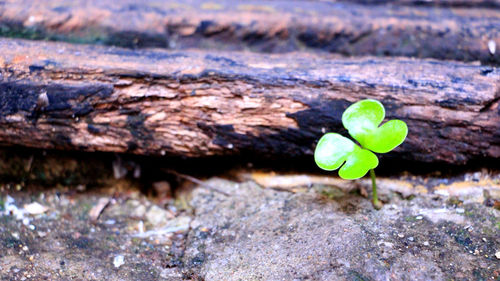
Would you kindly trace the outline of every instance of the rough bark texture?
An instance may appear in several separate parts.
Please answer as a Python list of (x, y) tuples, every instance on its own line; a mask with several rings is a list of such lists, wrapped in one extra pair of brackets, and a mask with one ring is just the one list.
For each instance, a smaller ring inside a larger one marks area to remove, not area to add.
[[(0, 3), (0, 34), (6, 36), (18, 36), (34, 39), (66, 40), (72, 42), (98, 43), (128, 47), (164, 47), (179, 49), (192, 47), (212, 49), (282, 52), (313, 49), (349, 55), (381, 55), (447, 59), (466, 61), (480, 61), (487, 64), (500, 64), (500, 55), (497, 50), (500, 45), (500, 10), (489, 8), (407, 6), (403, 5), (361, 5), (350, 3), (332, 3), (317, 1), (274, 1), (252, 0), (243, 2), (226, 0), (207, 2), (199, 0), (176, 1), (154, 0), (143, 1), (139, 4), (132, 0), (119, 1), (105, 0), (64, 0), (21, 0)], [(416, 1), (359, 1), (363, 2), (412, 3)], [(497, 5), (499, 1), (473, 1), (479, 6), (486, 2)], [(444, 0), (437, 3), (460, 3), (455, 1)]]
[(402, 5), (410, 5), (433, 6), (456, 7), (485, 7), (496, 8), (500, 7), (500, 0), (341, 0), (339, 1), (331, 0), (328, 1), (335, 2), (353, 2), (361, 4), (375, 4), (382, 5), (380, 4)]
[(201, 51), (172, 52), (160, 50), (138, 50), (5, 39), (0, 41), (1, 67), (0, 98), (0, 143), (34, 147), (99, 151), (129, 152), (138, 154), (200, 156), (248, 153), (271, 156), (302, 156), (312, 154), (315, 142), (324, 132), (333, 131), (345, 133), (340, 120), (343, 110), (351, 103), (364, 98), (376, 98), (385, 104), (388, 119), (397, 118), (406, 121), (410, 129), (407, 141), (391, 155), (421, 161), (444, 161), (452, 163), (463, 163), (471, 159), (500, 157), (500, 71), (494, 67), (431, 60), (362, 58), (349, 59), (298, 53), (283, 55), (263, 55), (235, 52), (206, 53)]

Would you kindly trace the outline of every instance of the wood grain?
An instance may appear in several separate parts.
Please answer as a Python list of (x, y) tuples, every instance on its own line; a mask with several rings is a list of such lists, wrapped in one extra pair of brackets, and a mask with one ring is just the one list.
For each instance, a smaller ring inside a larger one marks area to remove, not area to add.
[(311, 155), (317, 141), (323, 133), (333, 131), (346, 134), (340, 120), (342, 112), (349, 104), (364, 98), (376, 98), (386, 106), (387, 118), (398, 118), (407, 122), (410, 130), (407, 141), (389, 156), (403, 159), (430, 162), (442, 161), (459, 164), (472, 160), (500, 157), (500, 71), (495, 67), (453, 62), (399, 58), (340, 58), (335, 56), (300, 53), (267, 55), (244, 52), (226, 52), (139, 50), (45, 42), (2, 39), (0, 43), (0, 144), (76, 150), (124, 152), (147, 155), (172, 155), (194, 157), (250, 153), (255, 156), (290, 157)]
[(466, 7), (475, 8), (479, 7), (498, 8), (500, 7), (500, 1), (496, 0), (342, 0), (338, 1), (334, 0), (326, 0), (333, 2), (352, 2), (362, 4), (369, 4), (384, 5), (388, 4), (393, 5), (421, 6), (446, 7)]
[(126, 47), (160, 47), (182, 50), (188, 48), (196, 48), (226, 50), (250, 50), (259, 52), (278, 53), (303, 50), (316, 50), (342, 54), (348, 56), (368, 55), (385, 56), (400, 56), (457, 60), (462, 61), (480, 61), (485, 64), (500, 65), (500, 10), (479, 4), (485, 2), (497, 5), (498, 1), (467, 1), (473, 8), (458, 5), (459, 1), (441, 0), (430, 3), (450, 3), (451, 7), (439, 7), (415, 5), (416, 1), (379, 1), (359, 0), (363, 3), (387, 3), (391, 5), (361, 5), (347, 1), (342, 2), (266, 0), (231, 1), (227, 0), (214, 1), (194, 0), (179, 1), (165, 0), (150, 0), (138, 2), (133, 0), (19, 0), (0, 2), (0, 35), (37, 39), (61, 40), (75, 43), (93, 43)]

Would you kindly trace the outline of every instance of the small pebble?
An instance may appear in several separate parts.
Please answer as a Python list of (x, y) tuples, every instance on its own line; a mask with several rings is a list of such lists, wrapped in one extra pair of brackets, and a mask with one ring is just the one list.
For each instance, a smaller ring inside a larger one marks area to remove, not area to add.
[(426, 241), (422, 244), (425, 246), (429, 246), (430, 245), (428, 241)]
[(32, 215), (36, 215), (44, 213), (49, 209), (47, 207), (40, 204), (36, 202), (32, 202), (34, 203), (26, 204), (25, 203), (24, 208), (27, 213)]
[(418, 217), (417, 215), (415, 219), (418, 220), (422, 220), (423, 218), (423, 216), (419, 215)]
[(414, 242), (414, 238), (413, 237), (409, 237), (408, 240), (412, 242), (413, 240)]
[(498, 259), (500, 259), (500, 250), (495, 253), (495, 257)]
[(147, 221), (155, 227), (159, 227), (163, 226), (168, 223), (169, 219), (171, 219), (173, 216), (167, 211), (166, 210), (155, 205), (153, 205), (148, 211), (145, 215)]
[(144, 233), (145, 230), (143, 221), (142, 220), (138, 222), (138, 229), (139, 233)]
[(474, 174), (473, 172), (472, 179), (472, 180), (476, 182), (480, 180), (481, 174), (481, 172), (475, 172)]
[(114, 257), (113, 263), (115, 268), (119, 268), (120, 266), (124, 264), (124, 256), (122, 255), (118, 255)]
[(404, 234), (398, 234), (397, 236), (400, 238), (404, 238), (405, 237)]
[(491, 40), (489, 40), (488, 43), (488, 49), (491, 55), (494, 55), (496, 51), (496, 45), (495, 41)]
[(462, 214), (466, 211), (462, 208), (457, 208), (456, 211), (457, 213)]

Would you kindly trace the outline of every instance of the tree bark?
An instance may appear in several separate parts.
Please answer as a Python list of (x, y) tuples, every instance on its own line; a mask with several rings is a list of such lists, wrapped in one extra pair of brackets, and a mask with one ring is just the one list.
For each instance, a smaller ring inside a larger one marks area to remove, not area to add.
[(315, 55), (304, 53), (266, 55), (241, 52), (224, 52), (141, 50), (4, 39), (0, 41), (0, 144), (43, 148), (122, 152), (149, 155), (178, 155), (194, 157), (251, 153), (255, 156), (292, 157), (311, 155), (317, 140), (326, 132), (346, 133), (341, 124), (341, 114), (349, 104), (365, 98), (379, 99), (385, 106), (388, 119), (400, 118), (409, 125), (409, 137), (395, 152), (391, 152), (392, 157), (429, 162), (464, 163), (471, 159), (500, 158), (500, 71), (494, 67), (462, 63), (398, 58), (341, 58), (330, 55)]
[[(199, 48), (229, 50), (247, 50), (276, 53), (304, 50), (318, 50), (352, 56), (365, 55), (403, 56), (457, 60), (462, 61), (480, 61), (485, 64), (499, 65), (500, 59), (500, 10), (491, 8), (489, 4), (482, 8), (458, 7), (433, 7), (396, 5), (411, 2), (406, 0), (390, 1), (380, 1), (358, 0), (364, 3), (371, 2), (385, 2), (393, 5), (360, 5), (352, 3), (329, 3), (321, 1), (274, 1), (250, 0), (243, 2), (225, 0), (210, 2), (199, 0), (181, 1), (142, 1), (138, 5), (135, 0), (115, 1), (110, 0), (74, 1), (43, 0), (20, 0), (16, 1), (5, 1), (0, 4), (0, 35), (38, 39), (63, 40), (73, 42), (94, 43), (127, 47), (164, 47), (174, 49)], [(458, 3), (458, 1), (443, 0), (436, 3)], [(499, 4), (495, 1), (473, 1), (478, 4), (485, 2)]]
[(336, 0), (328, 0), (334, 2), (353, 2), (361, 4), (372, 4), (383, 5), (387, 4), (396, 5), (420, 6), (449, 7), (470, 7), (472, 8), (477, 7), (500, 8), (500, 0), (431, 0), (433, 1), (425, 0)]

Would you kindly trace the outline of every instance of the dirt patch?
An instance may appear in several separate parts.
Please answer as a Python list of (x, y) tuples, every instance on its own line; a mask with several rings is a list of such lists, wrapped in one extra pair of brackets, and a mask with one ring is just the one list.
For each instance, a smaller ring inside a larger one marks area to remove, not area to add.
[[(330, 280), (487, 280), (496, 280), (500, 275), (500, 211), (487, 205), (487, 201), (464, 203), (461, 199), (429, 194), (416, 194), (411, 200), (402, 198), (398, 193), (386, 190), (384, 197), (388, 201), (380, 211), (373, 210), (369, 200), (360, 195), (358, 190), (325, 185), (299, 186), (293, 192), (264, 188), (251, 181), (236, 182), (214, 178), (203, 184), (216, 187), (219, 192), (201, 187), (187, 193), (192, 199), (187, 201), (185, 193), (176, 199), (156, 199), (145, 196), (136, 190), (97, 189), (79, 192), (59, 188), (39, 191), (2, 187), (0, 207), (0, 274), (2, 280)], [(97, 219), (90, 218), (99, 208)]]
[[(118, 197), (103, 193), (64, 194), (54, 190), (36, 194), (22, 192), (10, 193), (10, 207), (15, 206), (24, 211), (23, 205), (35, 201), (49, 208), (45, 213), (36, 215), (25, 214), (19, 219), (11, 215), (0, 216), (0, 269), (2, 280), (182, 280), (182, 272), (177, 269), (183, 251), (185, 230), (174, 233), (166, 233), (159, 238), (151, 236), (146, 238), (136, 237), (143, 230), (159, 228), (163, 226), (150, 224), (145, 216), (154, 208), (153, 203), (136, 193), (131, 197), (122, 195)], [(94, 224), (89, 217), (90, 210), (97, 205), (100, 198), (110, 198), (110, 203)], [(179, 214), (164, 209), (165, 214), (169, 213), (172, 222)]]

